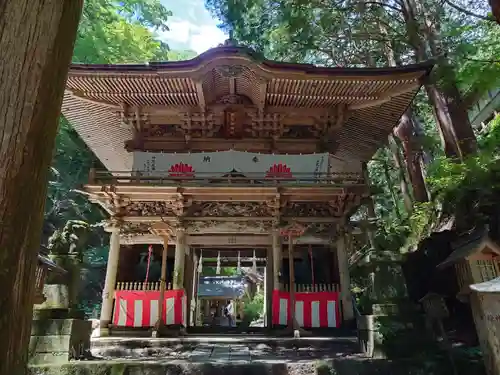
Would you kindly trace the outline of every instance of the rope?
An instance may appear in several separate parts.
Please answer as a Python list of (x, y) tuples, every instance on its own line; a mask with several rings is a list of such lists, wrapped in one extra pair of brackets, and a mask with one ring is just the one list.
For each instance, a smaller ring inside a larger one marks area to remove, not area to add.
[(150, 268), (151, 259), (153, 250), (153, 246), (151, 244), (148, 249), (148, 257), (146, 273), (145, 282), (146, 284), (148, 281), (148, 280)]
[(315, 286), (315, 282), (314, 267), (313, 259), (312, 246), (310, 243), (308, 247), (308, 252), (309, 252), (311, 268), (312, 282), (313, 287)]

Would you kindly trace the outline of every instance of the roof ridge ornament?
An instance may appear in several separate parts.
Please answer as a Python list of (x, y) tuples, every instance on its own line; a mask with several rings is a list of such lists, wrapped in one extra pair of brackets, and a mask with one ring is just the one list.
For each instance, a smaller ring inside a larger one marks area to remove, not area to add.
[(223, 43), (218, 45), (218, 47), (238, 47), (238, 43), (237, 42), (234, 38), (234, 31), (232, 30), (230, 30), (228, 39), (226, 39)]

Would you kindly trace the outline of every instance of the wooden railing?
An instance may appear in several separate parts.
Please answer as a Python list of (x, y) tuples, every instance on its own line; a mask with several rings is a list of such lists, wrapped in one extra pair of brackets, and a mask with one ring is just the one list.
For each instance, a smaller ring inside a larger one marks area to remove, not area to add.
[[(341, 287), (337, 284), (329, 283), (331, 284), (321, 283), (319, 284), (295, 284), (295, 291), (298, 292), (324, 292), (322, 291), (339, 292)], [(284, 291), (289, 291), (289, 285), (285, 284), (284, 287)]]
[(458, 286), (461, 291), (466, 289), (473, 281), (472, 280), (468, 269), (468, 265), (467, 261), (462, 261), (462, 262), (455, 264), (455, 268)]
[(499, 266), (497, 261), (492, 259), (487, 259), (483, 260), (478, 260), (473, 262), (474, 266), (477, 267), (478, 272), (480, 279), (478, 282), (485, 282), (494, 279), (499, 276)]
[[(159, 291), (160, 289), (160, 282), (147, 282), (149, 283), (141, 282), (117, 282), (115, 290), (138, 291)], [(167, 286), (166, 290), (170, 290), (172, 289), (172, 285), (170, 282)]]
[(104, 171), (91, 169), (89, 176), (89, 184), (123, 184), (170, 185), (191, 185), (195, 186), (210, 185), (238, 185), (242, 186), (255, 185), (279, 185), (283, 184), (302, 185), (318, 184), (323, 185), (353, 185), (366, 184), (361, 173), (341, 172), (315, 174), (313, 178), (311, 173), (294, 173), (292, 178), (284, 177), (267, 177), (265, 173), (245, 173), (245, 176), (227, 176), (227, 172), (213, 172), (209, 173), (197, 172), (192, 176), (179, 176), (171, 176), (168, 171), (141, 172), (119, 171)]

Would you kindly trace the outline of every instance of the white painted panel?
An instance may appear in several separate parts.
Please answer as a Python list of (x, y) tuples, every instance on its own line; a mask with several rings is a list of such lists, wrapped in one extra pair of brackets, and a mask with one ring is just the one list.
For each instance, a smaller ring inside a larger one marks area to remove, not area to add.
[(175, 324), (175, 299), (176, 298), (172, 297), (166, 299), (166, 325), (171, 325)]
[(120, 299), (119, 302), (119, 309), (118, 326), (126, 326), (127, 316), (127, 301), (123, 299)]
[(295, 306), (295, 314), (297, 322), (299, 326), (300, 327), (304, 327), (304, 302), (302, 301), (296, 301)]
[(134, 324), (133, 322), (134, 327), (140, 327), (142, 326), (143, 306), (143, 301), (141, 300), (135, 300), (134, 303)]
[(151, 300), (150, 303), (150, 326), (153, 327), (156, 323), (158, 319), (158, 312), (159, 304), (158, 300)]
[(186, 165), (193, 169), (193, 176), (204, 177), (215, 177), (224, 175), (232, 171), (236, 171), (249, 177), (253, 175), (264, 176), (275, 166), (282, 165), (289, 169), (289, 178), (301, 178), (312, 179), (318, 177), (318, 174), (327, 174), (329, 165), (328, 158), (329, 154), (324, 153), (301, 155), (283, 155), (261, 154), (236, 151), (221, 151), (223, 152), (193, 153), (176, 153), (172, 154), (147, 152), (134, 152), (133, 171), (140, 171), (149, 176), (164, 176), (176, 166)]
[(328, 323), (328, 327), (335, 327), (337, 326), (336, 317), (336, 301), (328, 301), (327, 304), (327, 311)]
[(279, 302), (280, 305), (279, 310), (279, 325), (287, 325), (288, 321), (288, 299), (284, 299), (282, 297)]
[(312, 327), (320, 327), (320, 301), (315, 301), (311, 302), (311, 323)]

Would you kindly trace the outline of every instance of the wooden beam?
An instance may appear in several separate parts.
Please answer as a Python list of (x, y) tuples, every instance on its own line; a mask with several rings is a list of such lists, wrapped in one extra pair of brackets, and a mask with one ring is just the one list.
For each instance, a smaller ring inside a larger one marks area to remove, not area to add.
[(203, 89), (203, 82), (201, 81), (197, 81), (195, 85), (198, 98), (199, 105), (201, 112), (205, 112), (206, 105), (204, 92)]
[[(188, 245), (193, 246), (213, 247), (224, 246), (231, 249), (246, 248), (251, 249), (255, 247), (267, 247), (272, 245), (272, 238), (268, 235), (188, 235), (186, 240)], [(149, 244), (163, 244), (163, 240), (161, 236), (157, 236), (150, 234), (138, 234), (134, 235), (122, 235), (119, 242), (124, 245)], [(325, 245), (329, 244), (330, 240), (329, 236), (303, 236), (294, 240), (296, 244), (310, 244)], [(169, 245), (174, 245), (175, 241), (169, 240)], [(287, 244), (287, 240), (283, 240), (283, 244)]]
[[(190, 138), (190, 148), (191, 152), (214, 152), (228, 150), (251, 152), (272, 152), (275, 146), (275, 153), (282, 154), (303, 154), (319, 152), (318, 139), (307, 139), (281, 138), (275, 141), (271, 138), (239, 139), (230, 140), (219, 138)], [(140, 146), (132, 142), (128, 143), (129, 149), (131, 151), (172, 152), (186, 152), (185, 141), (180, 139), (176, 141), (163, 138), (145, 138)]]
[(158, 319), (155, 326), (155, 330), (153, 332), (153, 337), (158, 337), (161, 333), (162, 327), (164, 326), (163, 321), (164, 310), (163, 303), (165, 295), (167, 275), (167, 259), (168, 253), (169, 237), (165, 236), (162, 238), (163, 242), (163, 247), (161, 269), (160, 290), (160, 294), (158, 308)]

